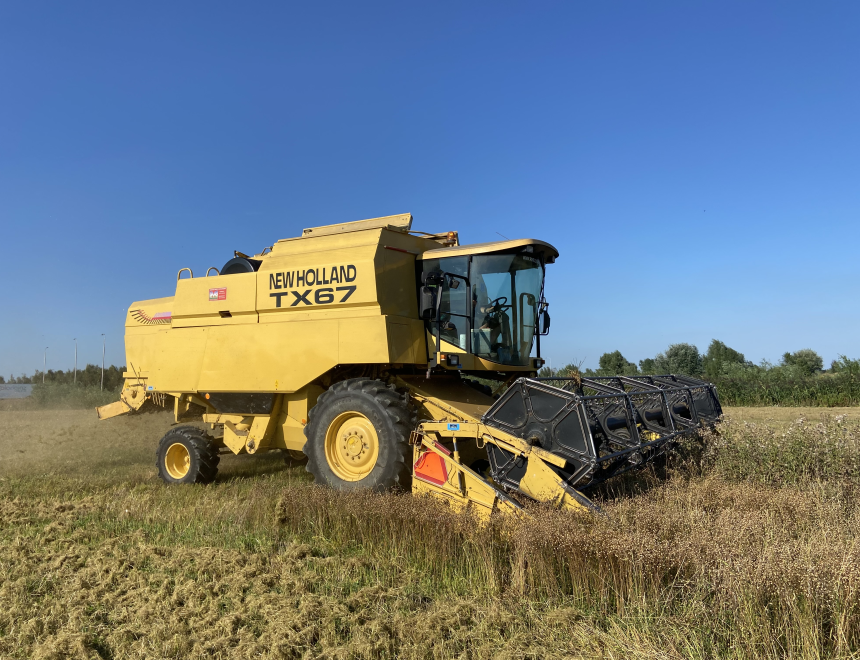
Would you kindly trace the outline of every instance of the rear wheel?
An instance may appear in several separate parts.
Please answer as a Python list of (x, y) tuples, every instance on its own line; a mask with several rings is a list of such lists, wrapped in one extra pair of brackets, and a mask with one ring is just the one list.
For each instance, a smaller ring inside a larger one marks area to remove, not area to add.
[(314, 476), (315, 481), (342, 490), (365, 488), (384, 490), (397, 486), (409, 488), (411, 473), (410, 466), (411, 448), (408, 443), (409, 434), (415, 424), (408, 407), (408, 398), (380, 381), (367, 378), (358, 378), (337, 383), (319, 397), (316, 404), (310, 411), (305, 433), (307, 440), (304, 451), (308, 458), (306, 469)]
[(189, 483), (210, 483), (215, 479), (219, 461), (218, 450), (212, 438), (200, 429), (190, 426), (180, 426), (169, 430), (161, 440), (156, 455), (156, 465), (159, 477), (168, 484)]

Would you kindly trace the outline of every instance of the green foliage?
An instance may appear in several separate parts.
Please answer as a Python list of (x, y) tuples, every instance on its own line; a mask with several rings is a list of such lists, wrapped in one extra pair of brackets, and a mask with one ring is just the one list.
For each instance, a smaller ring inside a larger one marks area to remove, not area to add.
[(717, 387), (722, 405), (739, 406), (845, 406), (860, 405), (860, 375), (849, 372), (810, 374), (800, 371), (796, 367), (763, 365), (729, 369), (721, 376), (711, 380)]
[[(638, 369), (618, 351), (601, 355), (599, 370), (586, 369), (583, 375), (589, 376), (646, 374), (651, 375), (672, 373), (703, 378), (717, 385), (722, 405), (737, 406), (843, 406), (860, 405), (860, 360), (854, 360), (842, 355), (832, 363), (829, 371), (823, 371), (823, 360), (814, 350), (807, 349), (785, 354), (780, 365), (775, 365), (765, 362), (755, 365), (748, 361), (743, 354), (715, 338), (710, 344), (706, 355), (700, 355), (696, 346), (685, 343), (672, 344), (666, 351), (653, 357), (640, 360)], [(575, 364), (557, 370), (544, 369), (540, 375), (555, 376), (568, 376), (582, 371)]]
[(805, 373), (810, 375), (823, 370), (823, 359), (813, 349), (802, 349), (792, 353), (785, 352), (782, 359), (784, 365), (788, 366), (795, 367)]
[[(102, 370), (100, 365), (89, 364), (78, 370), (76, 376), (73, 370), (61, 371), (48, 370), (44, 375), (45, 384), (75, 384), (85, 387), (101, 387)], [(104, 369), (104, 390), (121, 388), (124, 380), (122, 375), (125, 370), (125, 366), (119, 367), (112, 365)], [(35, 375), (24, 381), (36, 384), (42, 383), (42, 371), (36, 371)]]
[(694, 376), (702, 375), (702, 357), (699, 353), (697, 347), (693, 345), (685, 343), (671, 344), (666, 352), (658, 354), (654, 359), (656, 372), (664, 374), (678, 374)]
[(645, 358), (639, 362), (639, 366), (642, 374), (653, 375), (657, 373), (657, 366), (656, 361), (652, 358)]
[(635, 363), (629, 361), (617, 350), (611, 353), (605, 353), (600, 357), (598, 375), (614, 376), (615, 375), (635, 375), (639, 372)]
[(853, 360), (848, 358), (844, 355), (840, 355), (838, 359), (831, 362), (831, 373), (837, 373), (846, 375), (860, 376), (860, 360)]
[(723, 372), (724, 365), (735, 364), (745, 364), (745, 358), (743, 354), (729, 347), (721, 341), (714, 339), (709, 346), (707, 353), (702, 358), (702, 368), (704, 375), (711, 379), (719, 377)]
[[(10, 373), (9, 379), (5, 382), (9, 384), (25, 384), (36, 383), (35, 376), (31, 377), (23, 375), (16, 377)], [(37, 375), (38, 374), (42, 373), (37, 371)], [(41, 379), (39, 377), (39, 382)]]
[(98, 385), (91, 385), (87, 386), (58, 383), (47, 383), (43, 385), (37, 382), (33, 387), (32, 395), (28, 399), (23, 399), (19, 405), (24, 408), (47, 409), (80, 408), (93, 408), (117, 401), (122, 386), (101, 390)]

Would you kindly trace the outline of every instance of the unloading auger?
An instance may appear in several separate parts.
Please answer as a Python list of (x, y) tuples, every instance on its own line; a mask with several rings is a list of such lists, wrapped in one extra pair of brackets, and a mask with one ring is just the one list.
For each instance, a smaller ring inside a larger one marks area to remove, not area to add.
[(159, 476), (169, 484), (214, 481), (221, 455), (282, 451), (291, 464), (304, 464), (316, 482), (341, 490), (405, 488), (437, 496), (485, 515), (495, 510), (520, 511), (522, 502), (536, 500), (575, 510), (592, 507), (582, 491), (663, 455), (682, 436), (717, 421), (722, 411), (713, 385), (681, 376), (541, 379), (540, 337), (549, 333), (550, 320), (544, 292), (545, 267), (555, 262), (559, 252), (544, 240), (522, 239), (460, 246), (457, 231), (430, 234), (411, 230), (412, 216), (403, 215), (305, 229), (300, 237), (283, 239), (251, 256), (236, 251), (220, 270), (212, 266), (202, 278), (183, 267), (177, 274), (174, 295), (131, 303), (126, 318), (126, 380), (119, 401), (97, 410), (102, 419), (138, 410), (146, 403), (173, 399), (176, 424), (160, 441), (155, 456)]

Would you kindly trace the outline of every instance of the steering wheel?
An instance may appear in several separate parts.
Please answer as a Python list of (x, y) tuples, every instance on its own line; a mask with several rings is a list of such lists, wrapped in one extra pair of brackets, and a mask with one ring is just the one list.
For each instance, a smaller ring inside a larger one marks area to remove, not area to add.
[(508, 304), (507, 306), (508, 298), (503, 296), (495, 299), (490, 302), (487, 306), (483, 308), (486, 312), (484, 313), (492, 312), (496, 312), (502, 309), (511, 307)]

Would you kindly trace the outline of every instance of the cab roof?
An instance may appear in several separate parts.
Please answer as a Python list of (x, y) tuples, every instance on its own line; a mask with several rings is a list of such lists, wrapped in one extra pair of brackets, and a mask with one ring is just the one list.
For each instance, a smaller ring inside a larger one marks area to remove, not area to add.
[(536, 239), (517, 239), (509, 240), (431, 249), (424, 252), (416, 258), (420, 260), (472, 255), (517, 250), (531, 245), (534, 254), (543, 254), (545, 263), (553, 263), (559, 255), (558, 250), (550, 244)]

